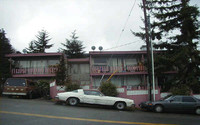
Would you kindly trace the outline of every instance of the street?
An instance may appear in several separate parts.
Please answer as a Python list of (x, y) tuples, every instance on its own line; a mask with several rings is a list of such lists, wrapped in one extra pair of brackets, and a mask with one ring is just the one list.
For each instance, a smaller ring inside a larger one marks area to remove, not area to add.
[(111, 108), (105, 107), (87, 106), (83, 105), (73, 107), (68, 105), (58, 104), (53, 103), (55, 102), (45, 100), (37, 99), (28, 100), (28, 99), (9, 98), (5, 97), (1, 97), (0, 102), (0, 124), (3, 125), (125, 125), (129, 124), (134, 125), (170, 125), (174, 124), (181, 125), (200, 125), (200, 116), (192, 114), (188, 114), (166, 113), (160, 113), (146, 112), (138, 110), (132, 111), (119, 111)]

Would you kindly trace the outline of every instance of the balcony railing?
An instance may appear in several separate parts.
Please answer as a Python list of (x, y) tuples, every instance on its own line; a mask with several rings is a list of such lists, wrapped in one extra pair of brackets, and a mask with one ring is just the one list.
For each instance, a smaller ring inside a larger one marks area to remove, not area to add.
[(55, 74), (58, 69), (54, 67), (45, 67), (41, 68), (18, 68), (12, 69), (12, 75), (42, 75)]
[(118, 66), (91, 66), (91, 73), (112, 73), (116, 71), (119, 73), (128, 72), (144, 72), (146, 71), (146, 67), (142, 65), (140, 66), (138, 66), (128, 65), (123, 67), (121, 66), (122, 67)]

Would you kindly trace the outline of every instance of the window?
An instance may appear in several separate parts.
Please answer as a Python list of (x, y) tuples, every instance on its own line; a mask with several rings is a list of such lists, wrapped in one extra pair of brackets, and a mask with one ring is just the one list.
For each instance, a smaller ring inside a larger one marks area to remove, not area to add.
[(183, 97), (183, 102), (196, 102), (195, 99), (194, 99), (191, 97)]
[(181, 102), (181, 97), (175, 97), (171, 99), (174, 101), (172, 102)]
[(10, 78), (12, 79), (8, 79), (5, 84), (5, 86), (26, 86), (26, 83), (25, 79), (14, 79)]
[(102, 63), (106, 64), (107, 63), (107, 59), (105, 58), (94, 58), (94, 62), (95, 64)]
[(91, 95), (100, 96), (102, 94), (100, 92), (96, 91), (84, 91), (84, 94), (87, 95)]
[(78, 90), (74, 90), (71, 92), (75, 93), (78, 93)]

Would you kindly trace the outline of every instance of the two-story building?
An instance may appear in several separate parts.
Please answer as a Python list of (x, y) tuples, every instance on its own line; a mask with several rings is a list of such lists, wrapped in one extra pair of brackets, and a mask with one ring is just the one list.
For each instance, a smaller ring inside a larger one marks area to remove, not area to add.
[[(66, 57), (67, 63), (68, 71), (71, 77), (72, 83), (78, 83), (85, 89), (97, 89), (103, 81), (107, 81), (112, 74), (113, 76), (110, 81), (118, 87), (119, 96), (129, 98), (134, 99), (136, 104), (138, 104), (142, 101), (146, 101), (148, 98), (148, 77), (147, 68), (143, 65), (146, 61), (146, 51), (142, 50), (140, 51), (91, 51), (87, 54), (86, 58), (72, 59), (67, 59)], [(46, 79), (52, 80), (55, 79), (57, 68), (56, 66), (59, 64), (60, 57), (62, 56), (62, 53), (30, 53), (28, 54), (12, 54), (6, 55), (9, 59), (11, 63), (11, 69), (12, 77), (17, 78), (27, 78), (35, 80)], [(156, 99), (160, 99), (160, 88), (157, 86), (159, 82), (156, 77), (156, 89), (155, 93), (156, 95)]]
[(111, 78), (111, 82), (115, 84), (118, 87), (128, 86), (129, 88), (134, 87), (138, 87), (138, 86), (142, 87), (146, 86), (147, 80), (146, 76), (147, 72), (146, 68), (144, 65), (146, 53), (145, 51), (110, 51), (106, 52), (90, 52), (90, 75), (91, 79), (92, 87), (95, 88), (99, 87), (101, 82), (106, 80), (113, 74), (115, 75)]
[(11, 73), (13, 78), (27, 78), (35, 80), (44, 79), (51, 79), (55, 76), (55, 72), (57, 71), (56, 65), (59, 64), (60, 56), (63, 54), (61, 53), (30, 53), (28, 54), (10, 54), (6, 55), (7, 59), (8, 57), (10, 62), (10, 67)]

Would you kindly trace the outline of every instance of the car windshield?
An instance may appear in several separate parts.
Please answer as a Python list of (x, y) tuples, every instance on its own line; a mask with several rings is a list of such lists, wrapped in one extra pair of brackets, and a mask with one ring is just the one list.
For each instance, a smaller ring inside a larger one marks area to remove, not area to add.
[(26, 86), (26, 82), (25, 79), (9, 79), (5, 82), (5, 86)]
[(196, 97), (193, 97), (197, 100), (200, 101), (200, 99)]
[(164, 100), (168, 101), (169, 100), (174, 96), (168, 96), (170, 97), (166, 97)]

